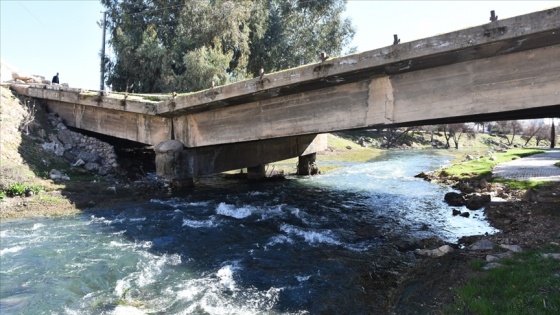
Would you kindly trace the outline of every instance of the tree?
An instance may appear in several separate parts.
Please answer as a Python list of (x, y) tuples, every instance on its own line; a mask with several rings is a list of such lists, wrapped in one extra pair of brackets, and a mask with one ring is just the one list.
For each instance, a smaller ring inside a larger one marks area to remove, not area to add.
[(524, 128), (523, 129), (523, 134), (522, 138), (526, 141), (525, 142), (524, 146), (527, 146), (531, 139), (533, 139), (540, 131), (544, 126), (544, 122), (541, 120), (531, 120), (528, 125)]
[(473, 128), (469, 124), (465, 123), (458, 123), (454, 124), (450, 124), (440, 125), (443, 130), (446, 141), (446, 147), (449, 148), (450, 146), (450, 139), (453, 139), (455, 149), (459, 149), (459, 142), (463, 135), (467, 135), (468, 138), (471, 139), (475, 137), (475, 132)]
[(539, 146), (541, 141), (546, 140), (548, 140), (550, 137), (550, 130), (551, 126), (545, 125), (543, 123), (543, 127), (538, 130), (534, 136), (536, 141), (536, 146)]
[(273, 0), (251, 1), (213, 0), (188, 1), (184, 0), (100, 0), (107, 11), (107, 26), (113, 53), (107, 64), (107, 83), (116, 91), (143, 92), (187, 92), (210, 88), (213, 82), (218, 85), (239, 81), (258, 74), (262, 66), (268, 72), (299, 65), (299, 60), (311, 63), (313, 55), (317, 56), (317, 50), (324, 50), (332, 54), (338, 54), (354, 35), (354, 31), (349, 21), (340, 19), (345, 7), (345, 0)]
[[(506, 139), (507, 140), (507, 144), (511, 146), (514, 142), (515, 136), (520, 134), (522, 130), (522, 126), (519, 122), (519, 121), (514, 120), (511, 120), (507, 121), (498, 121), (496, 124), (499, 131)], [(507, 135), (511, 135), (511, 139), (507, 137), (509, 136)]]
[(551, 129), (550, 142), (551, 140), (550, 148), (555, 148), (556, 140), (556, 132), (555, 130), (554, 117), (551, 122)]
[[(355, 33), (349, 19), (342, 20), (342, 15), (345, 9), (346, 1), (340, 0), (268, 0), (266, 6), (268, 13), (264, 36), (257, 36), (251, 40), (251, 54), (249, 61), (248, 70), (253, 76), (257, 76), (262, 67), (268, 72), (272, 72), (288, 68), (296, 67), (304, 64), (318, 61), (320, 52), (324, 51), (331, 56), (341, 55), (343, 48), (349, 44)], [(346, 53), (354, 52), (356, 48), (350, 48)]]
[(402, 129), (400, 134), (398, 133), (399, 129), (400, 128), (389, 128), (387, 129), (388, 133), (386, 135), (386, 141), (384, 145), (386, 148), (390, 148), (397, 145), (398, 142), (399, 144), (399, 139), (401, 144), (403, 143), (405, 138), (407, 137), (409, 132), (415, 129), (417, 127), (408, 127), (403, 130)]

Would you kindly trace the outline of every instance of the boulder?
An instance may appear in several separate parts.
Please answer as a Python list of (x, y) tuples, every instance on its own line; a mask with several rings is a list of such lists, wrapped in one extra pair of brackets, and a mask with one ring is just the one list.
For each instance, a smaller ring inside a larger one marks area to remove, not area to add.
[(60, 130), (57, 136), (60, 141), (66, 146), (68, 144), (70, 144), (72, 146), (74, 145), (74, 141), (70, 130), (66, 129), (62, 130)]
[(470, 195), (466, 196), (465, 206), (470, 210), (476, 210), (480, 209), (485, 205), (491, 201), (491, 199), (490, 195), (486, 194), (474, 194)]
[(100, 167), (100, 165), (96, 163), (92, 162), (89, 162), (84, 165), (84, 168), (89, 171), (98, 171)]
[(77, 157), (78, 159), (82, 159), (83, 161), (91, 163), (95, 163), (99, 161), (100, 159), (100, 155), (94, 152), (85, 152), (83, 151), (79, 153)]
[(71, 165), (74, 167), (78, 167), (86, 164), (82, 159), (78, 159), (74, 164)]
[(444, 198), (445, 202), (449, 204), (451, 206), (462, 206), (465, 204), (465, 200), (463, 196), (461, 194), (454, 192), (449, 192), (445, 194)]
[(67, 175), (63, 174), (59, 171), (55, 169), (51, 169), (51, 170), (49, 173), (49, 177), (53, 180), (59, 179), (64, 180), (70, 180), (70, 179)]
[(494, 248), (495, 244), (492, 242), (488, 240), (483, 239), (476, 242), (469, 247), (470, 250), (479, 250), (483, 251), (487, 250), (491, 250)]
[(513, 256), (512, 252), (508, 252), (504, 253), (490, 254), (486, 256), (486, 261), (490, 262), (494, 262), (500, 260), (504, 258), (509, 258), (513, 257)]
[(519, 253), (517, 252), (522, 252), (522, 248), (518, 245), (512, 245), (502, 244), (501, 243), (500, 248), (506, 249), (512, 252)]

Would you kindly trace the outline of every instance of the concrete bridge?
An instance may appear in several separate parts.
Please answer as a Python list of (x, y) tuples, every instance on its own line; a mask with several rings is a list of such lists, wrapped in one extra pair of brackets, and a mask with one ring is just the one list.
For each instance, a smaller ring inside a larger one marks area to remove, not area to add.
[(264, 176), (264, 164), (300, 155), (303, 171), (314, 159), (314, 152), (323, 148), (325, 143), (318, 134), (345, 130), (479, 121), (560, 117), (560, 7), (550, 9), (415, 41), (385, 47), (357, 54), (329, 59), (300, 67), (263, 75), (257, 78), (188, 94), (158, 95), (131, 95), (83, 90), (50, 85), (12, 85), (18, 93), (46, 101), (49, 110), (57, 113), (69, 126), (155, 146), (158, 173), (178, 184), (189, 185), (195, 176), (248, 167), (252, 176)]

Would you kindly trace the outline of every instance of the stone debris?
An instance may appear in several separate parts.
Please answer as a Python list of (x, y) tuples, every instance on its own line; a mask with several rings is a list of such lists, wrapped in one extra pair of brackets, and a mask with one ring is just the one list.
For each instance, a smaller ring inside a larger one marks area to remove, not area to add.
[(23, 83), (28, 84), (32, 83), (47, 84), (51, 84), (51, 81), (47, 80), (44, 76), (34, 75), (30, 75), (19, 72), (12, 72), (12, 80), (4, 81), (7, 83)]
[(560, 253), (544, 253), (541, 255), (545, 258), (550, 258), (558, 260), (560, 260)]
[(66, 175), (62, 173), (59, 170), (53, 169), (49, 172), (49, 175), (50, 179), (54, 180), (58, 179), (67, 181), (71, 179)]
[(111, 145), (95, 138), (84, 135), (80, 133), (71, 131), (63, 124), (62, 119), (51, 113), (47, 116), (50, 123), (56, 129), (56, 134), (49, 134), (47, 138), (51, 142), (46, 142), (42, 144), (43, 149), (60, 157), (63, 157), (70, 162), (72, 167), (81, 168), (101, 176), (105, 176), (114, 172), (119, 166), (114, 149)]
[(506, 258), (511, 258), (513, 257), (513, 253), (511, 252), (505, 252), (507, 253), (502, 253), (490, 254), (486, 256), (486, 261), (489, 262), (493, 262)]
[(516, 253), (521, 252), (523, 251), (521, 247), (518, 245), (512, 245), (502, 244), (501, 243), (500, 248), (506, 249), (512, 252)]
[(473, 244), (468, 248), (471, 250), (478, 250), (483, 251), (490, 250), (494, 249), (495, 245), (495, 243), (485, 239), (481, 240), (480, 240)]
[(448, 245), (444, 245), (440, 247), (435, 249), (417, 249), (416, 248), (415, 253), (421, 256), (434, 257), (440, 257), (453, 252), (454, 249), (450, 246)]
[(484, 270), (488, 270), (500, 267), (503, 265), (497, 262), (491, 262), (489, 263), (482, 268)]

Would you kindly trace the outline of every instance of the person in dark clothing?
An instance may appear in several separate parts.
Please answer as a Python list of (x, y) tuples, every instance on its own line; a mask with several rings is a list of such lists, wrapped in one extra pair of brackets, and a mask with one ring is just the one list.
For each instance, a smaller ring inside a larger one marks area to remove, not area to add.
[(52, 79), (52, 84), (59, 84), (59, 73), (57, 73)]

